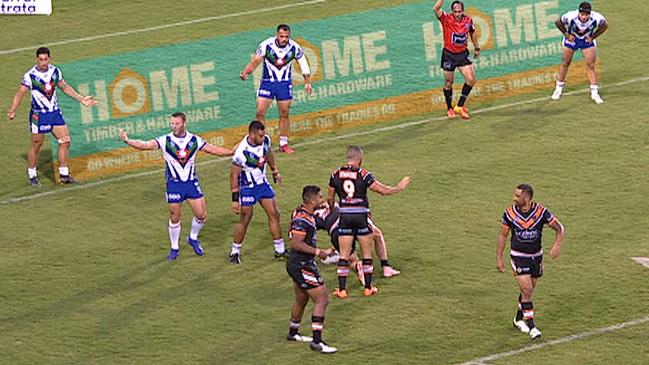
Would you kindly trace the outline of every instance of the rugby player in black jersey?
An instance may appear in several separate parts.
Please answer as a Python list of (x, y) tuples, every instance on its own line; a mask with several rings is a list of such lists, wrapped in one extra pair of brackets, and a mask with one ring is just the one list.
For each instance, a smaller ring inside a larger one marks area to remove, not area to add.
[(346, 153), (347, 163), (332, 173), (329, 183), (328, 196), (328, 206), (334, 206), (336, 194), (339, 198), (339, 210), (340, 214), (338, 231), (340, 247), (340, 257), (337, 267), (339, 286), (334, 292), (334, 296), (343, 299), (348, 297), (346, 286), (346, 279), (349, 273), (349, 261), (353, 242), (355, 237), (358, 241), (361, 249), (361, 256), (365, 281), (364, 296), (371, 296), (377, 294), (377, 288), (372, 286), (372, 279), (373, 265), (371, 252), (372, 238), (372, 229), (368, 221), (369, 205), (367, 195), (368, 189), (383, 195), (391, 195), (401, 192), (409, 185), (411, 178), (407, 176), (402, 178), (395, 187), (385, 185), (375, 179), (372, 173), (362, 168), (363, 152), (359, 146), (349, 146)]
[[(327, 289), (316, 265), (315, 257), (325, 258), (331, 253), (331, 249), (322, 250), (317, 248), (316, 235), (316, 224), (313, 212), (325, 202), (320, 188), (316, 186), (304, 186), (302, 194), (303, 203), (293, 212), (290, 230), (291, 249), (286, 266), (287, 272), (294, 282), (295, 301), (292, 307), (289, 331), (287, 338), (289, 341), (310, 342), (311, 349), (323, 353), (335, 353), (337, 349), (326, 344), (322, 339), (322, 332), (326, 309), (328, 302), (328, 294)], [(313, 302), (312, 317), (312, 324), (313, 338), (300, 335), (299, 330), (300, 323), (307, 303), (310, 298)]]
[(501, 273), (505, 273), (505, 265), (503, 259), (503, 254), (508, 234), (512, 231), (510, 256), (512, 268), (520, 290), (518, 309), (513, 322), (514, 326), (534, 339), (541, 337), (541, 331), (534, 325), (534, 307), (532, 302), (533, 292), (538, 280), (543, 274), (542, 230), (545, 223), (557, 232), (550, 253), (551, 258), (558, 258), (564, 238), (564, 227), (552, 213), (540, 203), (533, 201), (533, 188), (528, 184), (521, 184), (516, 187), (513, 205), (507, 208), (502, 217), (496, 252), (497, 268)]

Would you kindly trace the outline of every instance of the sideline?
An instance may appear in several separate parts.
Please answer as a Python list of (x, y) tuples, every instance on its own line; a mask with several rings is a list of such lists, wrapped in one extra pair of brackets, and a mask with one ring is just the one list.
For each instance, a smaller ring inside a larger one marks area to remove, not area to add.
[[(247, 15), (285, 9), (295, 7), (323, 3), (327, 0), (311, 0), (297, 3), (281, 5), (271, 7), (221, 15), (195, 19), (181, 22), (167, 24), (151, 27), (134, 29), (130, 30), (72, 39), (52, 42), (46, 42), (48, 47), (90, 41), (127, 35), (148, 32), (200, 23)], [(0, 55), (4, 55), (16, 53), (29, 50), (34, 50), (43, 45), (42, 44), (5, 50), (0, 50)]]

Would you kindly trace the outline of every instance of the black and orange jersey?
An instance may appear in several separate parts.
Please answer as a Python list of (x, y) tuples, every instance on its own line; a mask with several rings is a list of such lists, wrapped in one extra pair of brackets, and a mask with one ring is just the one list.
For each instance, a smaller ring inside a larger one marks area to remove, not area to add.
[(527, 257), (536, 256), (542, 254), (542, 233), (544, 224), (550, 224), (556, 220), (555, 216), (545, 207), (541, 203), (533, 202), (529, 212), (523, 213), (514, 205), (507, 208), (502, 217), (501, 224), (510, 228), (512, 232), (511, 239), (511, 256), (522, 257)]
[(337, 228), (338, 224), (339, 216), (339, 208), (337, 204), (331, 210), (328, 206), (320, 208), (313, 212), (316, 220), (316, 226), (318, 230), (326, 230), (331, 235), (333, 231)]
[[(316, 220), (313, 214), (309, 213), (304, 207), (300, 205), (293, 211), (289, 233), (289, 237), (292, 237), (294, 234), (305, 235), (304, 242), (308, 245), (315, 248), (317, 247), (316, 226)], [(306, 253), (291, 250), (289, 257), (289, 260), (301, 261), (302, 262), (312, 260), (314, 260), (314, 256)]]
[(367, 194), (368, 187), (376, 181), (373, 175), (368, 171), (359, 167), (354, 167), (349, 165), (345, 165), (332, 173), (329, 183), (329, 186), (335, 189), (335, 191), (339, 198), (339, 213), (365, 213), (369, 212), (369, 204)]

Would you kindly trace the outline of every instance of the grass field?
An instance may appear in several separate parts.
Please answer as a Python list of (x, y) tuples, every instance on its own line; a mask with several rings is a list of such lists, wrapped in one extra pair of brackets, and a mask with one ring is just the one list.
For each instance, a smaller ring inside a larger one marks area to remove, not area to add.
[[(228, 161), (202, 158), (198, 171), (208, 204), (209, 221), (200, 235), (207, 254), (199, 259), (181, 242), (181, 258), (168, 263), (167, 211), (162, 170), (119, 180), (88, 182), (73, 188), (55, 186), (50, 175), (38, 192), (27, 186), (25, 171), (28, 137), (24, 121), (4, 122), (0, 223), (0, 305), (0, 364), (275, 364), (316, 362), (326, 364), (455, 364), (529, 347), (530, 339), (511, 328), (517, 291), (513, 277), (496, 272), (494, 254), (500, 218), (518, 182), (531, 182), (537, 198), (551, 209), (567, 228), (566, 242), (559, 260), (545, 259), (545, 274), (536, 293), (537, 323), (544, 336), (538, 349), (484, 361), (491, 365), (606, 364), (644, 365), (649, 363), (649, 270), (628, 259), (633, 256), (649, 256), (649, 218), (643, 213), (649, 191), (649, 106), (649, 79), (645, 61), (649, 51), (635, 43), (649, 36), (649, 31), (628, 20), (627, 9), (633, 7), (635, 19), (649, 18), (649, 8), (628, 0), (597, 2), (595, 8), (605, 15), (612, 26), (600, 41), (603, 106), (587, 103), (587, 93), (567, 94), (560, 102), (526, 101), (550, 95), (546, 92), (470, 105), (477, 113), (470, 122), (444, 120), (430, 115), (297, 140), (298, 153), (278, 158), (285, 182), (277, 190), (284, 228), (305, 184), (326, 185), (329, 173), (341, 163), (346, 145), (359, 144), (366, 149), (365, 166), (384, 182), (394, 184), (405, 174), (413, 176), (411, 188), (396, 197), (370, 197), (376, 221), (386, 234), (391, 261), (403, 274), (393, 279), (378, 279), (379, 296), (365, 299), (357, 282), (351, 282), (351, 298), (343, 303), (332, 297), (325, 322), (324, 338), (340, 350), (332, 357), (315, 355), (305, 345), (285, 343), (293, 291), (283, 263), (274, 261), (263, 212), (258, 211), (243, 245), (243, 265), (233, 266), (227, 260), (235, 216), (229, 212)], [(3, 34), (2, 50), (282, 5), (291, 2), (249, 1), (137, 2), (117, 0), (98, 6), (88, 1), (55, 1), (53, 17), (1, 18)], [(288, 24), (404, 2), (335, 1), (229, 18), (172, 29), (52, 46), (55, 64), (275, 25), (279, 13)], [(7, 109), (23, 72), (33, 63), (33, 50), (0, 54), (0, 104)], [(642, 323), (554, 345), (551, 341), (640, 318)], [(51, 172), (49, 146), (41, 154), (41, 174)], [(330, 288), (336, 286), (335, 269), (320, 267)], [(183, 236), (189, 229), (190, 210), (183, 210)], [(584, 89), (587, 85), (568, 85), (566, 92)], [(310, 321), (306, 314), (302, 331), (307, 333)], [(24, 101), (18, 115), (25, 114), (28, 103)], [(553, 235), (547, 230), (546, 247)]]

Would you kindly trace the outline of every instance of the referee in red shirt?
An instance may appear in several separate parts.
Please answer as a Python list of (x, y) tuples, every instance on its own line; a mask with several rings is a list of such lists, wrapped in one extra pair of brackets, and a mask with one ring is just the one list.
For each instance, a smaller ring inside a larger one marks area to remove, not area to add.
[[(434, 6), (434, 11), (443, 28), (444, 46), (442, 53), (441, 63), (441, 67), (444, 71), (445, 77), (445, 84), (443, 90), (447, 106), (447, 114), (449, 118), (455, 118), (458, 113), (464, 119), (470, 119), (470, 114), (464, 104), (475, 83), (475, 78), (474, 71), (467, 46), (469, 37), (474, 45), (474, 57), (478, 57), (480, 52), (477, 36), (472, 19), (468, 16), (464, 14), (464, 4), (460, 1), (453, 1), (451, 5), (452, 15), (441, 10), (443, 0), (437, 0)], [(463, 75), (465, 80), (459, 100), (455, 107), (452, 106), (452, 87), (454, 80), (454, 72), (457, 67)]]

